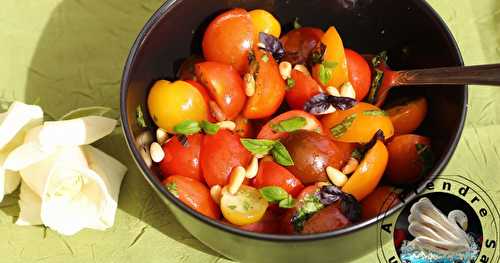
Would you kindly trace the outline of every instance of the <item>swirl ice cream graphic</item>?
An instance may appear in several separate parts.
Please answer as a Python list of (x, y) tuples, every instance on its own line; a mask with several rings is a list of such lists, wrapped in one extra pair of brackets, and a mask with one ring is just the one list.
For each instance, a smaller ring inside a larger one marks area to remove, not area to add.
[(467, 215), (462, 210), (454, 210), (449, 212), (447, 216), (442, 212), (427, 198), (423, 197), (419, 201), (412, 205), (408, 219), (409, 224), (408, 231), (414, 238), (413, 240), (405, 240), (402, 245), (400, 257), (402, 262), (420, 263), (431, 262), (449, 263), (460, 262), (474, 262), (479, 253), (479, 246), (473, 236), (467, 233), (468, 221)]

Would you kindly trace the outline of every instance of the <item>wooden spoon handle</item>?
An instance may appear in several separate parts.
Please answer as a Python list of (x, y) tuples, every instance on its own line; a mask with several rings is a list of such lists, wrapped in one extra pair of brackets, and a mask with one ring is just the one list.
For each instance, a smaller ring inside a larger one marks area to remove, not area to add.
[(491, 64), (489, 65), (484, 65), (460, 67), (449, 67), (400, 71), (396, 71), (393, 79), (392, 86), (413, 85), (453, 84), (462, 85), (468, 84), (487, 85), (500, 85), (500, 64)]

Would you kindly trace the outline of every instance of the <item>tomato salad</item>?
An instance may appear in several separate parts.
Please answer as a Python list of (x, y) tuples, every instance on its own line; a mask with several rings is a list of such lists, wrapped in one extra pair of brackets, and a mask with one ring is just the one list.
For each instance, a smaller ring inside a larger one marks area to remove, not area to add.
[(413, 134), (423, 121), (427, 112), (427, 100), (423, 97), (411, 98), (380, 108), (374, 105), (377, 91), (383, 83), (382, 79), (387, 57), (384, 53), (369, 58), (344, 47), (341, 37), (333, 25), (325, 31), (319, 28), (303, 27), (296, 20), (292, 31), (282, 35), (280, 22), (266, 10), (247, 10), (236, 8), (218, 15), (209, 25), (202, 40), (203, 55), (187, 58), (179, 70), (176, 81), (159, 80), (152, 86), (147, 99), (147, 108), (156, 128), (156, 140), (150, 147), (154, 168), (159, 170), (165, 187), (185, 204), (205, 216), (248, 231), (279, 234), (306, 234), (330, 231), (348, 226), (376, 216), (398, 202), (398, 187), (410, 186), (425, 177), (432, 165), (431, 143), (429, 138)]

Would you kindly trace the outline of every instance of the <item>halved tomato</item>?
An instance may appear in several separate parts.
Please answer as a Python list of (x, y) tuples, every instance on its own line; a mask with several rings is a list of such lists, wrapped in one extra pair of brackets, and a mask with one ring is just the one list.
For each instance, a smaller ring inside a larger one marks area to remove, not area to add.
[(353, 86), (355, 90), (356, 96), (356, 100), (361, 101), (365, 98), (369, 91), (371, 84), (371, 71), (370, 67), (366, 61), (361, 55), (354, 51), (349, 49), (345, 49), (345, 52), (348, 70), (349, 80)]
[(257, 137), (259, 139), (269, 139), (274, 140), (286, 137), (288, 134), (288, 132), (280, 132), (273, 130), (273, 126), (279, 124), (280, 122), (290, 120), (296, 118), (301, 118), (305, 119), (305, 126), (299, 129), (315, 131), (321, 134), (325, 133), (324, 132), (320, 122), (316, 118), (315, 116), (303, 111), (299, 110), (293, 110), (281, 114), (266, 123), (261, 129)]
[(203, 134), (195, 134), (187, 136), (187, 145), (182, 145), (179, 141), (177, 136), (175, 136), (162, 146), (165, 156), (163, 160), (159, 164), (162, 173), (164, 177), (176, 174), (196, 179), (201, 182), (205, 181), (202, 175), (199, 164), (200, 162), (200, 148), (203, 137)]
[(413, 100), (404, 102), (404, 103), (389, 107), (386, 111), (393, 124), (396, 135), (403, 134), (407, 134), (411, 133), (417, 129), (423, 121), (427, 113), (427, 101), (424, 97), (420, 97)]
[(322, 92), (322, 88), (311, 76), (304, 73), (300, 71), (294, 69), (291, 73), (291, 77), (294, 82), (293, 86), (287, 90), (286, 95), (286, 100), (289, 106), (293, 109), (304, 110), (304, 104), (312, 97)]
[(331, 26), (321, 38), (321, 42), (326, 46), (326, 50), (323, 57), (324, 61), (334, 65), (327, 67), (323, 67), (325, 72), (327, 72), (330, 77), (324, 84), (322, 81), (324, 74), (321, 69), (322, 65), (316, 64), (313, 68), (313, 75), (315, 80), (320, 84), (325, 87), (332, 86), (338, 88), (340, 88), (343, 84), (349, 80), (348, 75), (348, 71), (346, 58), (343, 45), (342, 40), (340, 36), (335, 27)]

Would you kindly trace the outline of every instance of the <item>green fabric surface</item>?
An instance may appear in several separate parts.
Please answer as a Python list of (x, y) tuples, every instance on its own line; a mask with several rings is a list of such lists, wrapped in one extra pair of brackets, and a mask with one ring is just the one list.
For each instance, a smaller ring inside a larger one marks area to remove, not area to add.
[[(119, 109), (118, 91), (123, 65), (131, 45), (140, 29), (154, 11), (161, 5), (162, 0), (1, 0), (0, 17), (0, 98), (8, 100), (18, 99), (28, 103), (38, 101), (47, 113), (57, 117), (76, 107), (95, 105), (103, 105)], [(174, 218), (145, 181), (131, 158), (121, 135), (115, 135), (98, 143), (99, 147), (118, 158), (130, 168), (122, 186), (115, 226), (107, 231), (84, 230), (76, 235), (67, 237), (39, 227), (20, 227), (13, 224), (18, 211), (16, 195), (8, 196), (0, 205), (0, 262), (223, 262), (227, 261), (192, 237)], [(444, 173), (464, 175), (480, 183), (500, 202), (500, 187), (496, 174), (500, 169), (500, 106), (494, 102), (500, 100), (499, 88), (471, 86), (467, 124), (457, 150)], [(430, 4), (440, 13), (451, 29), (459, 44), (467, 65), (500, 62), (500, 0), (430, 0)], [(373, 253), (362, 257), (356, 262), (373, 262)]]

